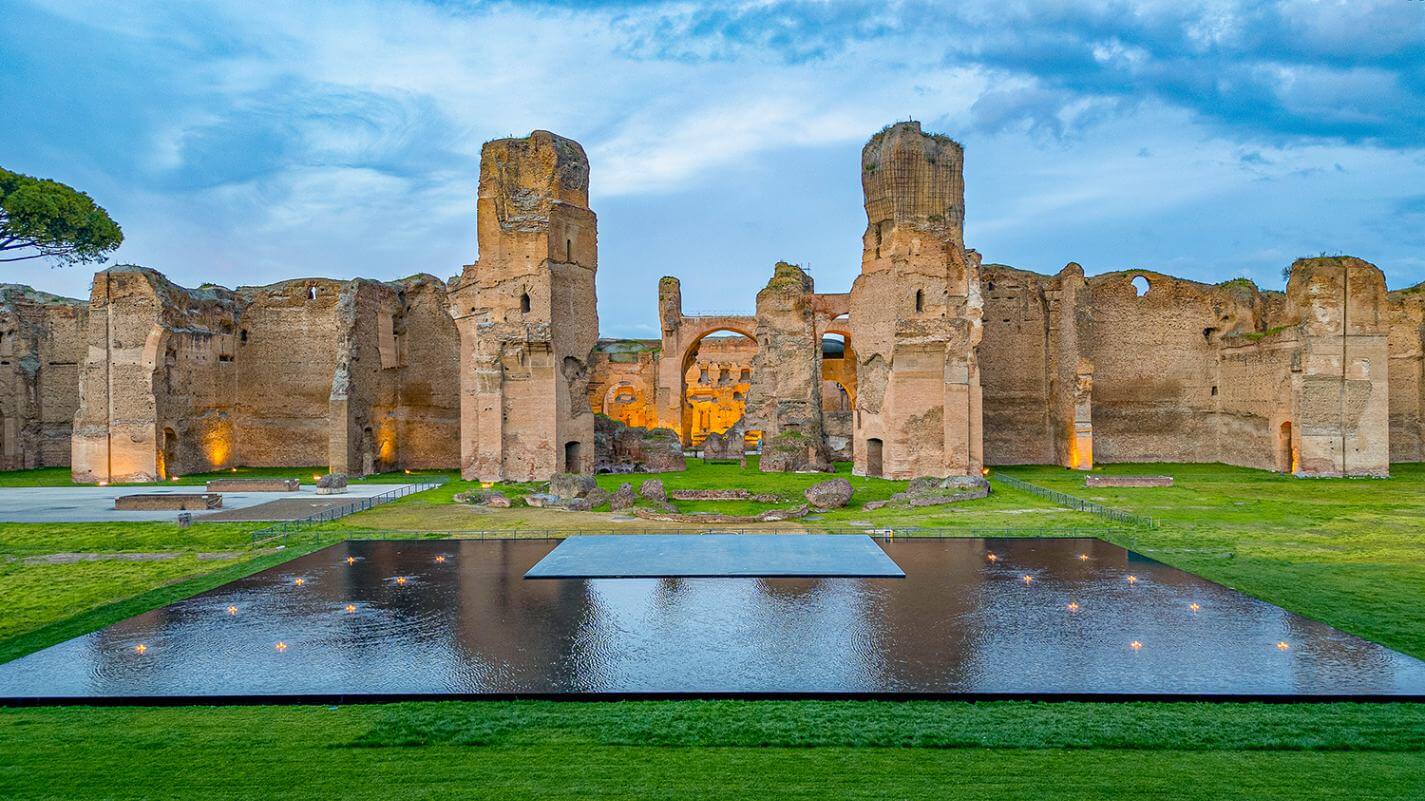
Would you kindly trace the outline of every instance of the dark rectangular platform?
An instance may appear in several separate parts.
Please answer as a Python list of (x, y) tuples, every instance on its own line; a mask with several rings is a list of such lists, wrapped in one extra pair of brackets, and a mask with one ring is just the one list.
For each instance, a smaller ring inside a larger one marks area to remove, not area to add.
[(214, 493), (151, 493), (120, 496), (115, 499), (115, 509), (122, 511), (204, 511), (222, 507), (222, 496)]
[(524, 575), (528, 579), (556, 579), (700, 577), (739, 577), (788, 578), (819, 577), (904, 578), (905, 573), (871, 538), (863, 535), (602, 535), (574, 536), (565, 540)]

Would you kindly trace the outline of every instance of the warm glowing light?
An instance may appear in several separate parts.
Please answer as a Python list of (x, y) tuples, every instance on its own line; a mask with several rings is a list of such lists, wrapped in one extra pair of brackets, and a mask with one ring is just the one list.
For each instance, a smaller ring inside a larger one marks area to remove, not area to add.
[(100, 480), (97, 485), (101, 487), (105, 487), (109, 485), (109, 482), (105, 480)]
[(988, 553), (986, 557), (988, 561), (992, 562), (996, 562), (998, 558), (996, 554), (992, 553)]
[(1289, 650), (1290, 646), (1286, 641), (1281, 641), (1275, 644), (1278, 650), (1284, 651)]
[(1128, 575), (1126, 578), (1127, 582), (1134, 585), (1137, 581), (1137, 577), (1133, 575)]
[(1032, 584), (1034, 579), (1031, 575), (1026, 574), (1022, 578), (1023, 582), (1027, 585)]
[(146, 645), (142, 643), (135, 645), (134, 650), (136, 653), (141, 655), (145, 653), (148, 649)]
[(356, 562), (356, 558), (353, 556), (348, 556), (345, 561), (348, 565), (352, 565)]
[(348, 613), (354, 613), (357, 608), (354, 604), (347, 604), (345, 607), (345, 611)]
[(180, 480), (180, 476), (175, 475), (171, 477), (171, 481), (172, 481), (176, 482)]
[(233, 605), (227, 607), (227, 612), (230, 616), (234, 616), (238, 613), (238, 608)]
[(234, 473), (238, 472), (238, 468), (234, 467), (232, 467), (231, 469), (230, 467), (230, 472)]
[(1140, 641), (1134, 640), (1129, 645), (1130, 648), (1137, 651), (1142, 649), (1143, 645)]
[(404, 473), (408, 475), (412, 474), (412, 472), (410, 469), (406, 469), (405, 468)]
[(1077, 558), (1081, 561), (1087, 561), (1090, 557), (1086, 554), (1079, 554)]
[(312, 477), (314, 481), (319, 481), (321, 477), (317, 474), (314, 474)]
[(990, 473), (990, 468), (988, 467), (983, 467), (981, 473), (982, 471), (982, 476), (988, 476)]
[(1072, 601), (1067, 604), (1067, 610), (1071, 612), (1077, 612), (1080, 607), (1078, 603), (1074, 601)]
[(398, 585), (405, 585), (407, 582), (407, 578), (403, 576), (398, 576), (395, 580)]
[(278, 641), (274, 646), (276, 651), (280, 652), (284, 652), (288, 647), (286, 643), (282, 641)]
[(1196, 612), (1200, 610), (1200, 605), (1195, 602), (1189, 604), (1189, 608), (1192, 612)]
[(443, 555), (438, 555), (434, 558), (436, 563), (445, 563), (447, 558)]
[(302, 586), (305, 584), (305, 580), (299, 577), (294, 580), (294, 584), (297, 586)]
[(485, 489), (493, 488), (493, 482), (480, 482), (480, 486)]

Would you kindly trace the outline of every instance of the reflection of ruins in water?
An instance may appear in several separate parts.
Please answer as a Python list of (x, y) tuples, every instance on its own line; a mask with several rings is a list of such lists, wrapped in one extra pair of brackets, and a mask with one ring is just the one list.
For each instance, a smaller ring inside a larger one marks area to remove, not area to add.
[(883, 546), (908, 575), (903, 579), (666, 578), (525, 581), (522, 575), (554, 548), (554, 540), (348, 542), (0, 666), (0, 696), (408, 693), (670, 692), (707, 693), (755, 692), (1425, 694), (1425, 664), (1098, 540), (896, 540)]

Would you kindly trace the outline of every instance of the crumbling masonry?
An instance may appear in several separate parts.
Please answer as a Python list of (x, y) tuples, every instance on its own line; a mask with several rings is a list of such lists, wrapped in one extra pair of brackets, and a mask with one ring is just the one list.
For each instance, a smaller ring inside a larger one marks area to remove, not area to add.
[(1052, 276), (986, 263), (964, 244), (964, 154), (960, 144), (910, 122), (889, 126), (867, 142), (859, 163), (867, 216), (859, 274), (848, 293), (818, 293), (803, 269), (778, 263), (748, 316), (685, 316), (678, 279), (665, 277), (657, 287), (661, 338), (650, 341), (598, 341), (596, 219), (588, 204), (589, 164), (579, 144), (547, 132), (487, 143), (482, 152), (477, 205), (479, 260), (447, 283), (425, 274), (394, 282), (299, 279), (262, 287), (178, 287), (151, 269), (120, 266), (97, 274), (88, 305), (13, 286), (0, 287), (0, 466), (10, 469), (71, 463), (77, 481), (151, 480), (236, 466), (311, 466), (351, 473), (456, 465), (471, 480), (533, 480), (596, 469), (595, 413), (635, 428), (667, 429), (692, 448), (712, 434), (719, 456), (761, 439), (764, 470), (821, 470), (848, 458), (857, 473), (897, 478), (978, 474), (985, 465), (1036, 463), (1088, 469), (1098, 462), (1155, 461), (1222, 462), (1310, 476), (1387, 475), (1390, 462), (1425, 461), (1425, 285), (1388, 293), (1380, 270), (1358, 258), (1322, 257), (1294, 262), (1285, 292), (1263, 291), (1242, 278), (1212, 286), (1137, 269), (1088, 277), (1072, 262)]

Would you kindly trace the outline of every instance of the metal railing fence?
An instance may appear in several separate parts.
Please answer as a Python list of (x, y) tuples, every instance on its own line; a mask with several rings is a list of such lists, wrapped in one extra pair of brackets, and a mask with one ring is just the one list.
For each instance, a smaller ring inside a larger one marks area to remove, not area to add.
[(443, 486), (447, 480), (423, 480), (397, 486), (391, 490), (375, 495), (353, 499), (347, 503), (318, 511), (299, 519), (279, 522), (267, 527), (254, 531), (251, 536), (251, 542), (257, 543), (305, 530), (315, 525), (333, 521), (416, 493)]
[(1060, 506), (1096, 515), (1115, 522), (1150, 528), (1158, 528), (1158, 523), (1154, 518), (1108, 507), (1061, 492), (1036, 485), (1011, 476), (996, 473), (992, 478), (1009, 486), (1044, 498)]

